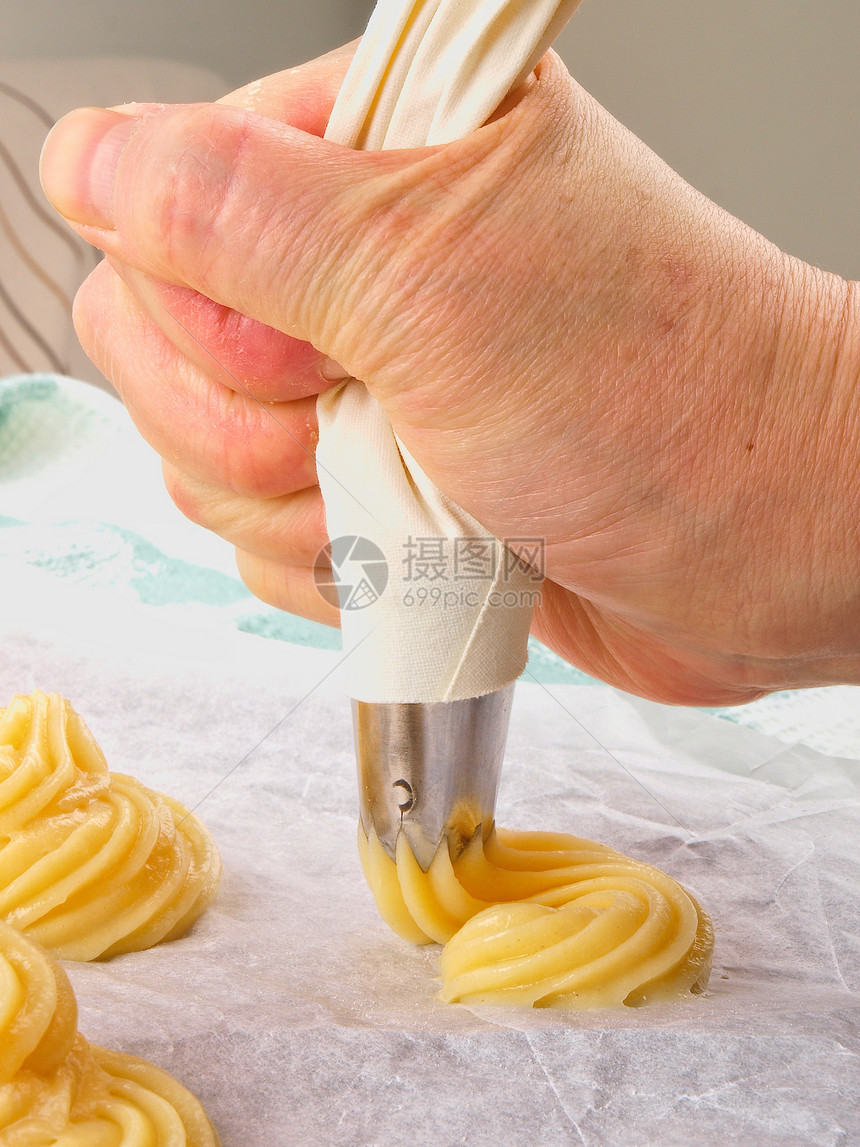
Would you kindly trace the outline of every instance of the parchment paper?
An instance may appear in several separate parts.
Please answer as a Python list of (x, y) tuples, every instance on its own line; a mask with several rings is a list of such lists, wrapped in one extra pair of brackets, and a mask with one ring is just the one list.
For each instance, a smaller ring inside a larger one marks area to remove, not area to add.
[(27, 568), (18, 583), (7, 569), (0, 632), (0, 693), (55, 688), (70, 698), (96, 733), (112, 765), (197, 807), (219, 841), (226, 873), (219, 900), (185, 939), (98, 965), (67, 965), (80, 1002), (81, 1028), (91, 1040), (149, 1057), (181, 1078), (204, 1102), (227, 1147), (290, 1147), (294, 1144), (722, 1144), (837, 1145), (860, 1141), (857, 1094), (860, 967), (859, 762), (828, 757), (701, 714), (636, 702), (599, 686), (518, 686), (497, 819), (510, 827), (564, 830), (603, 840), (670, 871), (700, 898), (714, 918), (718, 941), (708, 997), (675, 1006), (585, 1014), (448, 1007), (435, 1001), (437, 948), (410, 948), (379, 922), (355, 855), (356, 795), (349, 711), (338, 680), (340, 655), (166, 620), (157, 611)]

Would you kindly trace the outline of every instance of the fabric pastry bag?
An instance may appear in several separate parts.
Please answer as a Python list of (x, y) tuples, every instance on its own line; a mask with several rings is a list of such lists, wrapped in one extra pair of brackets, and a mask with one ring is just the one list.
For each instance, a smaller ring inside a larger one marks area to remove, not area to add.
[[(354, 700), (371, 703), (448, 702), (484, 696), (504, 688), (519, 676), (527, 660), (527, 640), (539, 578), (532, 569), (433, 484), (395, 435), (384, 412), (360, 380), (350, 380), (319, 397), (318, 475), (325, 503), (334, 577), (341, 608), (346, 690)], [(581, 0), (379, 0), (336, 102), (326, 137), (345, 146), (370, 150), (443, 144), (464, 136), (482, 125), (516, 85), (527, 77)], [(539, 539), (516, 539), (520, 552), (539, 547)]]

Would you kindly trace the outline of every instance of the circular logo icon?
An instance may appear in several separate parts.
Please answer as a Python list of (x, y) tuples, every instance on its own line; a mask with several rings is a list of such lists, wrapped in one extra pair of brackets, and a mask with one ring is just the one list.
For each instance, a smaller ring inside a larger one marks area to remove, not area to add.
[(337, 538), (328, 543), (317, 555), (314, 565), (314, 581), (321, 596), (332, 605), (342, 610), (360, 610), (375, 603), (387, 587), (389, 575), (388, 566), (384, 553), (374, 542), (361, 536), (348, 535)]

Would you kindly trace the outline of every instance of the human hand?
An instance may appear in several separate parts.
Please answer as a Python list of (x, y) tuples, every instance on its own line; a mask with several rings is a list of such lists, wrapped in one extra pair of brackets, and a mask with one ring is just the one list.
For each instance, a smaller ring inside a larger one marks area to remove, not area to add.
[[(165, 482), (174, 501), (188, 517), (225, 537), (235, 546), (238, 569), (249, 586), (262, 599), (323, 623), (339, 625), (338, 611), (315, 589), (313, 563), (327, 540), (323, 502), (316, 480), (314, 452), (317, 438), (316, 393), (330, 384), (319, 371), (326, 359), (310, 345), (211, 300), (184, 285), (147, 274), (118, 259), (108, 258), (92, 273), (75, 300), (75, 322), (86, 350), (118, 391), (143, 436), (161, 455)], [(321, 136), (355, 46), (347, 46), (320, 59), (229, 94), (221, 100)], [(142, 116), (164, 110), (157, 106), (128, 105), (124, 110)]]
[[(516, 107), (463, 142), (409, 152), (353, 153), (318, 140), (347, 63), (343, 52), (246, 90), (233, 101), (254, 106), (145, 109), (132, 118), (75, 113), (45, 146), (44, 179), (48, 195), (78, 231), (110, 255), (79, 296), (76, 319), (84, 346), (120, 391), (142, 431), (165, 458), (167, 483), (180, 508), (240, 546), (240, 570), (253, 591), (283, 608), (329, 620), (311, 581), (312, 558), (325, 539), (322, 506), (313, 472), (314, 404), (324, 355), (362, 379), (384, 406), (396, 431), (432, 480), (497, 536), (544, 536), (547, 580), (535, 619), (536, 635), (573, 662), (623, 688), (662, 700), (699, 704), (742, 702), (774, 688), (856, 679), (860, 659), (854, 498), (857, 462), (847, 445), (857, 425), (855, 288), (789, 259), (691, 189), (581, 91), (552, 54)], [(95, 153), (91, 133), (108, 145)]]

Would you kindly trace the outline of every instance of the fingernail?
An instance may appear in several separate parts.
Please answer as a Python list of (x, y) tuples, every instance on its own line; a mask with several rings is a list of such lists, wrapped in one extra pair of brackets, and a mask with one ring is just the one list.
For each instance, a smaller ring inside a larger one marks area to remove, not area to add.
[(319, 369), (320, 375), (327, 381), (342, 381), (352, 377), (349, 371), (342, 367), (336, 360), (328, 357), (322, 360)]
[(108, 228), (113, 225), (113, 187), (119, 159), (129, 138), (139, 123), (135, 117), (99, 108), (84, 108), (69, 113), (54, 126), (43, 145), (40, 163), (40, 176), (45, 194), (56, 209), (69, 220), (96, 227)]

